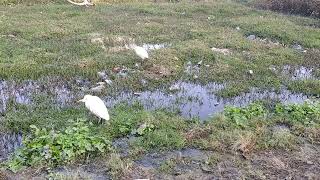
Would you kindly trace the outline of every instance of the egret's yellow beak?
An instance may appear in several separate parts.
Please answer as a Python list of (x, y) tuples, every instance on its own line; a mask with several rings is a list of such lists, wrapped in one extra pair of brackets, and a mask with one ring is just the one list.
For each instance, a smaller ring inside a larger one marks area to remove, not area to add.
[(84, 99), (80, 99), (82, 100), (78, 100), (77, 102), (84, 102)]

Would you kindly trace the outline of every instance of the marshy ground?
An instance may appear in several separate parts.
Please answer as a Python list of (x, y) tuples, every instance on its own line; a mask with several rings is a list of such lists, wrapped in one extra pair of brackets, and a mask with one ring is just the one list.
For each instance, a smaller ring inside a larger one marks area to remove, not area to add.
[[(60, 179), (128, 179), (139, 178), (162, 179), (212, 179), (216, 178), (249, 179), (291, 178), (302, 179), (317, 179), (320, 168), (320, 102), (320, 23), (319, 19), (281, 14), (269, 11), (258, 10), (246, 4), (229, 1), (217, 1), (207, 2), (101, 4), (86, 8), (64, 3), (53, 3), (28, 5), (0, 6), (0, 110), (1, 114), (0, 159), (3, 163), (0, 173), (0, 179), (30, 179), (34, 177)], [(81, 153), (75, 158), (65, 160), (56, 154), (50, 154), (56, 159), (51, 161), (42, 153), (44, 147), (58, 147), (59, 142), (50, 144), (46, 132), (59, 136), (80, 119), (84, 119), (90, 131), (87, 136), (106, 139), (111, 145), (105, 152)], [(83, 106), (75, 101), (90, 93), (99, 96), (106, 102), (111, 118), (109, 123), (99, 125)], [(32, 136), (36, 141), (28, 141), (34, 151), (26, 152), (24, 158), (6, 161), (11, 153), (22, 145), (22, 136)], [(124, 47), (134, 42), (148, 50), (150, 58), (144, 63), (131, 51)], [(40, 137), (32, 135), (31, 125), (48, 130)], [(24, 167), (13, 174), (12, 170)], [(97, 82), (107, 82), (100, 87)], [(39, 157), (37, 164), (31, 160)]]

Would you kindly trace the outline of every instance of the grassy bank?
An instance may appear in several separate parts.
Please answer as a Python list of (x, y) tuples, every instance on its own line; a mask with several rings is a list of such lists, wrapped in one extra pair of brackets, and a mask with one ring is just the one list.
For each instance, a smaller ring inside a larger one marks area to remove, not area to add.
[[(8, 165), (12, 170), (20, 170), (24, 166), (40, 167), (49, 170), (54, 167), (69, 164), (76, 164), (82, 162), (86, 156), (93, 158), (99, 156), (99, 160), (112, 166), (109, 156), (120, 156), (116, 154), (124, 150), (128, 152), (126, 156), (118, 157), (121, 161), (130, 162), (134, 161), (146, 154), (152, 152), (163, 152), (188, 148), (195, 148), (221, 154), (231, 154), (238, 153), (246, 158), (258, 153), (271, 150), (278, 150), (286, 152), (294, 151), (305, 144), (319, 144), (319, 135), (320, 107), (318, 102), (314, 103), (307, 102), (301, 105), (286, 105), (278, 104), (274, 106), (268, 106), (261, 103), (254, 103), (245, 108), (227, 107), (222, 114), (211, 119), (202, 125), (195, 121), (188, 121), (178, 116), (163, 111), (147, 112), (138, 104), (133, 106), (121, 105), (112, 110), (112, 120), (104, 125), (89, 125), (90, 121), (95, 123), (95, 118), (88, 117), (80, 110), (72, 110), (77, 112), (72, 115), (69, 110), (65, 110), (69, 116), (64, 118), (63, 113), (49, 109), (37, 114), (40, 118), (8, 114), (4, 125), (10, 129), (24, 125), (25, 135), (32, 128), (31, 139), (27, 139), (21, 153), (16, 154)], [(136, 137), (128, 142), (128, 149), (112, 147), (110, 142), (115, 141), (128, 135)], [(114, 178), (119, 178), (119, 172), (125, 171), (124, 167), (117, 169), (112, 169), (108, 172), (113, 174)], [(158, 171), (168, 173), (164, 164)], [(214, 167), (216, 161), (211, 158), (210, 166)], [(58, 115), (56, 117), (48, 115), (48, 111)], [(66, 158), (63, 152), (73, 153)], [(45, 115), (50, 116), (51, 120), (45, 119)], [(99, 149), (98, 153), (93, 151), (95, 147)], [(78, 138), (77, 142), (73, 140), (67, 138)], [(87, 122), (78, 119), (87, 119)], [(78, 148), (72, 149), (77, 144)], [(61, 142), (61, 138), (67, 140)], [(28, 126), (29, 122), (33, 126)], [(44, 150), (48, 153), (43, 154)], [(31, 160), (38, 159), (38, 161)]]
[[(134, 69), (138, 58), (131, 51), (112, 51), (104, 50), (100, 44), (91, 43), (94, 38), (105, 38), (104, 45), (107, 50), (120, 43), (111, 41), (119, 37), (126, 39), (133, 39), (137, 44), (150, 43), (166, 43), (172, 46), (150, 52), (151, 59), (139, 73), (129, 77), (129, 82), (137, 82), (139, 78), (144, 77), (151, 80), (155, 83), (174, 80), (181, 77), (185, 69), (185, 65), (190, 61), (195, 64), (202, 60), (204, 65), (202, 68), (198, 79), (203, 82), (211, 81), (228, 82), (232, 88), (232, 95), (248, 90), (249, 87), (278, 88), (282, 85), (291, 84), (287, 77), (278, 73), (285, 64), (293, 67), (304, 66), (314, 68), (316, 72), (319, 67), (319, 51), (313, 50), (320, 47), (319, 29), (311, 26), (314, 24), (319, 24), (319, 20), (299, 17), (288, 16), (256, 10), (230, 1), (216, 1), (208, 3), (195, 3), (191, 6), (187, 3), (165, 3), (155, 4), (145, 3), (101, 5), (89, 8), (85, 8), (63, 4), (36, 5), (32, 6), (19, 5), (10, 7), (0, 7), (2, 13), (1, 20), (2, 24), (1, 29), (0, 47), (1, 51), (0, 60), (1, 77), (7, 79), (37, 79), (47, 76), (57, 76), (67, 80), (79, 76), (84, 78), (97, 79), (97, 72), (103, 70), (110, 70), (115, 67), (124, 66)], [(211, 47), (230, 49), (231, 55), (226, 55), (211, 51)], [(291, 47), (296, 43), (307, 49), (307, 53), (301, 53)], [(245, 38), (250, 34), (263, 39), (267, 37), (268, 41), (252, 40)], [(318, 82), (311, 82), (307, 83), (319, 89)], [(157, 74), (160, 70), (167, 72), (165, 76)], [(296, 91), (309, 93), (298, 86)], [(270, 66), (275, 67), (278, 72), (271, 70)], [(253, 75), (248, 74), (249, 70), (253, 70)]]

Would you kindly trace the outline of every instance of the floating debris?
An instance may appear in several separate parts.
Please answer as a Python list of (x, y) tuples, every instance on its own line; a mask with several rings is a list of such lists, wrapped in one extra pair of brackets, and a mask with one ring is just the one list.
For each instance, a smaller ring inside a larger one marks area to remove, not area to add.
[(102, 72), (97, 72), (98, 77), (102, 79), (104, 79), (107, 75), (108, 74), (104, 71), (100, 71)]
[[(130, 70), (128, 70), (130, 69), (124, 66), (122, 67), (114, 67), (112, 70), (113, 73), (117, 73), (115, 74), (118, 75), (120, 77), (127, 77)], [(133, 72), (132, 70), (131, 72)]]
[(103, 90), (104, 88), (105, 90), (105, 84), (107, 83), (103, 82), (98, 82), (97, 85), (99, 85), (90, 89), (91, 92), (101, 93)]
[(139, 96), (143, 93), (137, 92), (132, 93), (136, 96)]
[(121, 71), (120, 71), (117, 75), (124, 78), (128, 76), (128, 71), (124, 70), (123, 70)]
[(256, 38), (256, 36), (254, 35), (251, 35), (247, 36), (247, 39), (250, 40), (255, 40)]
[(76, 77), (75, 82), (76, 85), (81, 87), (88, 86), (92, 83), (87, 79), (85, 79), (81, 77)]
[(112, 70), (112, 72), (117, 73), (119, 73), (120, 72), (122, 68), (120, 67), (114, 67)]
[(214, 52), (223, 53), (221, 54), (227, 55), (231, 54), (230, 50), (228, 49), (222, 49), (213, 47), (210, 49)]
[(142, 79), (141, 78), (140, 83), (144, 86), (146, 86), (148, 82), (146, 81), (148, 80)]
[(291, 46), (293, 47), (292, 48), (300, 52), (303, 52), (304, 53), (308, 51), (306, 50), (299, 44), (295, 44)]
[(276, 67), (272, 65), (272, 67), (271, 65), (268, 69), (274, 72), (278, 72), (277, 71)]
[(169, 88), (170, 91), (177, 91), (181, 88), (180, 87), (178, 83), (171, 85)]
[(113, 81), (109, 79), (106, 79), (105, 81), (108, 85), (112, 85)]

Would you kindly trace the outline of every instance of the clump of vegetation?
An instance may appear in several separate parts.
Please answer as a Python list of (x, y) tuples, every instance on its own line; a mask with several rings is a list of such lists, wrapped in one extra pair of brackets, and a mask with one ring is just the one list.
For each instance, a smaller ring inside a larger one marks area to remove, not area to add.
[(119, 154), (115, 153), (111, 153), (108, 158), (108, 161), (106, 163), (107, 167), (110, 169), (110, 173), (113, 178), (116, 179), (119, 177), (123, 177), (129, 171), (132, 164), (131, 163), (126, 161), (122, 159), (121, 158)]
[(317, 0), (259, 0), (256, 5), (263, 8), (281, 12), (286, 13), (298, 14), (300, 15), (309, 16), (320, 17), (320, 2)]
[(270, 138), (267, 142), (266, 140), (267, 146), (269, 146), (275, 148), (288, 149), (292, 149), (297, 142), (298, 144), (298, 138), (293, 135), (289, 130), (285, 128), (280, 128), (279, 126), (278, 130), (276, 127), (273, 131), (271, 136), (268, 137)]
[(173, 172), (176, 165), (177, 164), (176, 159), (169, 159), (167, 160), (162, 163), (161, 164), (159, 168), (158, 169), (159, 173), (160, 172), (169, 174)]
[(211, 132), (199, 137), (195, 136), (190, 141), (192, 145), (200, 148), (225, 151), (239, 151), (245, 154), (260, 149), (268, 149), (272, 148), (277, 149), (293, 149), (300, 141), (298, 140), (300, 136), (303, 136), (312, 142), (318, 139), (320, 130), (319, 126), (320, 110), (319, 102), (307, 102), (303, 104), (292, 104), (286, 105), (282, 104), (278, 104), (273, 107), (267, 107), (260, 103), (253, 103), (246, 107), (227, 107), (222, 116), (215, 117), (212, 121), (208, 122), (203, 129), (210, 129), (206, 132)]
[(81, 157), (86, 157), (91, 154), (100, 153), (110, 150), (111, 146), (111, 142), (100, 136), (96, 135), (92, 133), (91, 124), (86, 124), (84, 120), (78, 119), (73, 125), (68, 127), (62, 131), (49, 130), (45, 128), (40, 129), (35, 126), (34, 125), (30, 127), (31, 129), (30, 135), (26, 136), (23, 141), (24, 146), (17, 150), (7, 164), (10, 170), (16, 171), (24, 167), (31, 166), (44, 166), (51, 167), (62, 164), (71, 162)]
[(185, 120), (174, 115), (168, 115), (164, 112), (156, 112), (154, 116), (155, 118), (153, 122), (152, 128), (150, 128), (146, 131), (144, 131), (142, 136), (138, 137), (138, 138), (135, 144), (139, 146), (141, 146), (147, 149), (148, 150), (157, 149), (159, 150), (180, 149), (186, 145), (186, 140), (184, 134), (184, 132), (187, 126), (187, 124)]
[(297, 80), (289, 82), (288, 87), (288, 89), (293, 91), (300, 92), (304, 93), (304, 94), (317, 96), (320, 95), (320, 81), (316, 79), (308, 79), (306, 80)]
[(265, 116), (267, 112), (265, 108), (261, 105), (263, 104), (255, 103), (253, 103), (248, 106), (249, 107), (243, 108), (242, 108), (227, 106), (224, 111), (225, 116), (231, 120), (238, 126), (244, 127), (248, 126), (248, 120), (252, 119), (253, 118), (260, 118)]
[(138, 125), (143, 122), (147, 121), (150, 117), (148, 113), (142, 109), (144, 108), (139, 104), (135, 104), (131, 106), (129, 106), (125, 104), (121, 104), (117, 106), (116, 106), (114, 110), (111, 112), (115, 115), (112, 120), (108, 126), (105, 133), (109, 133), (112, 137), (120, 137), (125, 136), (129, 134), (136, 128), (138, 128)]
[(296, 104), (292, 104), (288, 105), (278, 104), (275, 109), (276, 116), (280, 116), (285, 118), (289, 120), (289, 121), (302, 123), (304, 125), (308, 126), (318, 124), (320, 123), (320, 103), (310, 103), (306, 102), (303, 104), (298, 105)]

